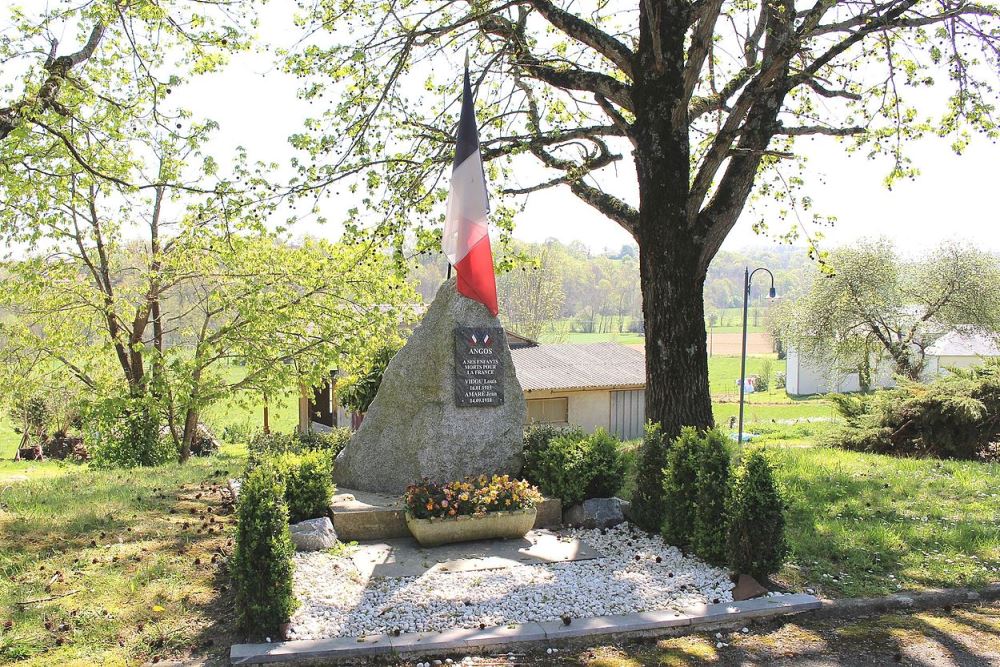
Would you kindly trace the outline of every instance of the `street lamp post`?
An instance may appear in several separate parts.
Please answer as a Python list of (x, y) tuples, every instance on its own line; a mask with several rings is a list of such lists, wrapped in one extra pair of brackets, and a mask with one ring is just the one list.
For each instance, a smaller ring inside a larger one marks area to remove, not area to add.
[(744, 414), (744, 406), (746, 375), (748, 304), (753, 276), (759, 271), (765, 271), (770, 278), (771, 285), (769, 291), (769, 298), (774, 298), (776, 294), (773, 275), (769, 269), (761, 267), (757, 268), (751, 273), (746, 266), (745, 274), (743, 302), (741, 370), (739, 393), (739, 410), (738, 443), (742, 446), (743, 438)]

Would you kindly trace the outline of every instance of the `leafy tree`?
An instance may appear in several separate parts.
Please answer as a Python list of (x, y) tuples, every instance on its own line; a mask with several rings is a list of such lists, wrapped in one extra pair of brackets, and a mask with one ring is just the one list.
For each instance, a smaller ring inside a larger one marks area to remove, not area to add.
[(560, 268), (554, 263), (548, 246), (543, 246), (535, 253), (528, 252), (531, 263), (504, 274), (498, 279), (498, 289), (503, 319), (513, 331), (530, 339), (537, 340), (544, 326), (557, 317), (564, 303), (565, 296)]
[(788, 300), (775, 314), (779, 336), (809, 357), (827, 362), (835, 369), (858, 372), (863, 388), (869, 388), (880, 363), (884, 360), (892, 364), (896, 373), (910, 379), (919, 379), (926, 365), (926, 350), (940, 334), (961, 327), (968, 331), (991, 334), (1000, 333), (1000, 262), (990, 254), (967, 245), (947, 244), (914, 261), (904, 261), (889, 241), (877, 240), (833, 251), (826, 262), (828, 273), (815, 279), (804, 296)]
[[(5, 87), (0, 90), (0, 167), (5, 189), (21, 186), (21, 181), (43, 182), (52, 172), (49, 168), (53, 156), (62, 156), (69, 165), (105, 182), (152, 189), (171, 180), (166, 176), (155, 183), (136, 183), (127, 178), (132, 163), (103, 158), (94, 153), (95, 144), (121, 143), (153, 129), (184, 139), (197, 131), (190, 123), (190, 115), (167, 102), (174, 90), (192, 77), (220, 70), (231, 54), (248, 48), (255, 18), (253, 1), (211, 0), (97, 0), (84, 3), (35, 3), (31, 11), (10, 7), (0, 48), (0, 60), (5, 66)], [(65, 35), (64, 42), (54, 35)]]
[[(647, 415), (674, 438), (683, 424), (704, 428), (712, 424), (702, 291), (708, 267), (752, 194), (794, 204), (803, 177), (780, 178), (778, 167), (788, 160), (794, 173), (795, 140), (820, 135), (852, 138), (845, 146), (891, 159), (890, 181), (916, 174), (903, 151), (908, 140), (933, 132), (950, 137), (959, 152), (975, 130), (995, 136), (991, 87), (1000, 46), (997, 8), (973, 2), (945, 6), (931, 0), (821, 1), (809, 4), (670, 0), (615, 1), (581, 8), (555, 0), (487, 0), (471, 3), (392, 0), (379, 4), (302, 1), (309, 35), (287, 61), (288, 71), (308, 79), (302, 95), (313, 100), (332, 93), (337, 101), (293, 141), (312, 156), (302, 175), (319, 190), (342, 180), (365, 193), (384, 233), (399, 235), (407, 228), (432, 229), (440, 222), (445, 184), (438, 178), (451, 162), (458, 102), (458, 54), (467, 49), (479, 101), (484, 156), (495, 195), (517, 197), (549, 187), (563, 187), (628, 231), (638, 243), (647, 350)], [(943, 110), (918, 112), (908, 94), (932, 86), (948, 98)], [(636, 198), (622, 197), (623, 157), (631, 151)], [(509, 231), (516, 207), (499, 199), (493, 221)], [(351, 211), (349, 224), (360, 224), (365, 211)]]

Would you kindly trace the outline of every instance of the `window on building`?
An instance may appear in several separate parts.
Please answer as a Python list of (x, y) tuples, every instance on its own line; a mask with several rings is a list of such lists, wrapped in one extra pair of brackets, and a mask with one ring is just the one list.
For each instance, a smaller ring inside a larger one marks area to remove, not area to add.
[(568, 397), (557, 397), (559, 398), (531, 399), (526, 400), (527, 406), (528, 421), (533, 423), (564, 424), (568, 423)]

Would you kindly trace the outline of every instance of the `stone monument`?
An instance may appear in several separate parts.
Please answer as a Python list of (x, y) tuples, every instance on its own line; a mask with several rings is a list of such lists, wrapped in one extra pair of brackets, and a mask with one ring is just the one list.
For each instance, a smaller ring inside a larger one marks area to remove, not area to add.
[(454, 277), (443, 284), (418, 327), (388, 365), (377, 394), (360, 427), (335, 461), (334, 480), (340, 488), (401, 494), (407, 485), (426, 478), (432, 481), (449, 481), (480, 474), (516, 474), (520, 471), (526, 406), (500, 322), (480, 303), (457, 294)]

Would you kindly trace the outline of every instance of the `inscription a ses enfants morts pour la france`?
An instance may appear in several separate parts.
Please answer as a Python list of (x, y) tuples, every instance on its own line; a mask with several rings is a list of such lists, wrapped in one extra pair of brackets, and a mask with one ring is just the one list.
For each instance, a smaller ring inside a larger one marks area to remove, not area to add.
[(503, 404), (504, 369), (500, 357), (500, 352), (506, 344), (503, 328), (497, 327), (456, 327), (454, 331), (455, 335), (455, 396), (456, 406), (497, 406)]

